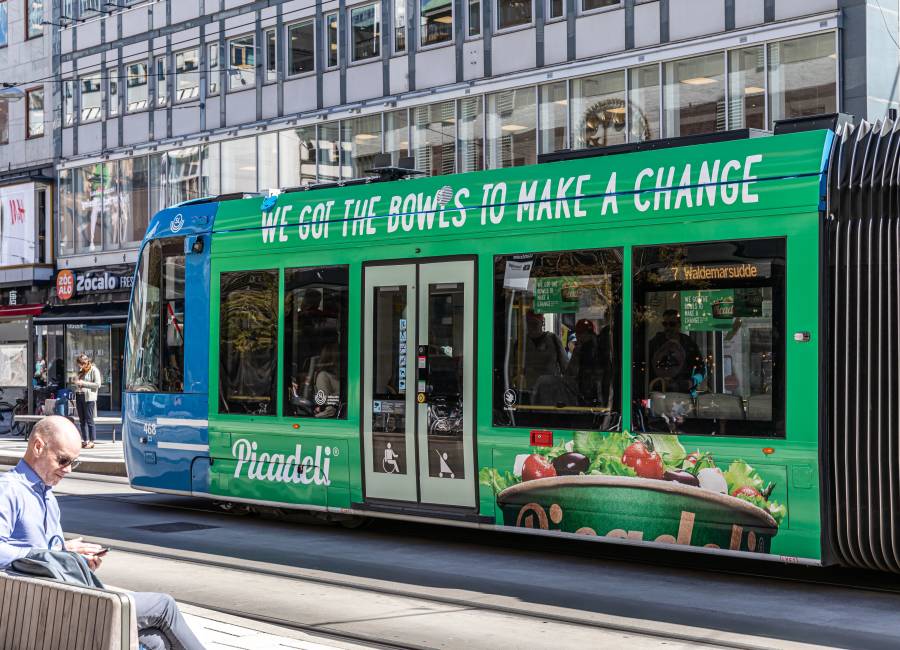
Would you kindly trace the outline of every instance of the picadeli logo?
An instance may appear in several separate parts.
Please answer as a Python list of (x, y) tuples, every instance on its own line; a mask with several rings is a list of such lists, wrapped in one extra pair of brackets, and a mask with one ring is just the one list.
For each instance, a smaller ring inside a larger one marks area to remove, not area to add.
[(258, 443), (243, 438), (236, 441), (232, 448), (232, 455), (237, 460), (233, 478), (240, 479), (246, 466), (246, 478), (253, 480), (310, 485), (310, 484), (330, 486), (329, 476), (331, 456), (336, 455), (330, 447), (318, 445), (313, 455), (302, 456), (302, 444), (296, 444), (295, 453), (287, 456), (283, 454), (263, 452), (257, 455)]
[(175, 233), (179, 232), (182, 228), (184, 224), (184, 219), (182, 214), (178, 213), (172, 220), (170, 226), (171, 232)]

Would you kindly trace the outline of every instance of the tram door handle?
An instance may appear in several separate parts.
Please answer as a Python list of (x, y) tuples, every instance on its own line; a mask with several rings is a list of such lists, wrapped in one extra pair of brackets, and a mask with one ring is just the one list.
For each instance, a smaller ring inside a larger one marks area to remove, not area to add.
[(429, 398), (432, 392), (432, 387), (429, 382), (428, 345), (417, 345), (416, 374), (416, 401), (420, 404), (424, 404), (429, 401)]

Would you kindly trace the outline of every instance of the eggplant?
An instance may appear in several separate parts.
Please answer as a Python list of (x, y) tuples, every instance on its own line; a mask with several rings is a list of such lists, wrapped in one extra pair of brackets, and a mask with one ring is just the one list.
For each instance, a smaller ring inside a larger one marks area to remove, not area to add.
[(590, 460), (585, 456), (576, 452), (567, 452), (554, 459), (552, 463), (555, 470), (558, 476), (569, 475), (577, 475), (583, 473), (587, 473), (590, 466)]
[(697, 487), (701, 486), (698, 478), (689, 472), (682, 470), (667, 470), (664, 474), (663, 479)]

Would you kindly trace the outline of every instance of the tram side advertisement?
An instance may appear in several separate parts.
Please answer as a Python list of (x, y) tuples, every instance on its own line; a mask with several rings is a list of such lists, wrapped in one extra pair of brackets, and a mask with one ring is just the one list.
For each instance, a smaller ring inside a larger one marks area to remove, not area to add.
[(535, 447), (531, 453), (506, 457), (506, 468), (501, 462), (503, 454), (495, 454), (495, 466), (480, 470), (480, 483), (494, 492), (498, 508), (498, 517), (504, 525), (577, 534), (759, 553), (772, 553), (773, 541), (787, 516), (784, 467), (754, 467), (739, 458), (721, 462), (705, 450), (686, 451), (676, 436), (659, 434), (632, 435), (627, 432), (576, 432), (571, 440), (552, 447)]

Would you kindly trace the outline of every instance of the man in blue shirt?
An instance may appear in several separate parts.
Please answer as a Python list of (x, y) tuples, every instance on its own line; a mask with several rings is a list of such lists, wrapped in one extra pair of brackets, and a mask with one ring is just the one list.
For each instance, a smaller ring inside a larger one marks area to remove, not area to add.
[[(14, 560), (27, 556), (32, 549), (66, 550), (83, 555), (92, 569), (97, 569), (103, 560), (97, 554), (102, 548), (98, 545), (84, 542), (81, 538), (65, 541), (60, 521), (60, 509), (52, 489), (77, 465), (81, 446), (80, 435), (72, 422), (62, 416), (48, 416), (35, 425), (24, 456), (14, 469), (0, 476), (0, 570), (6, 569)], [(182, 617), (174, 600), (166, 594), (139, 592), (132, 594), (135, 604), (141, 645), (149, 650), (179, 649), (192, 650), (203, 648)]]

